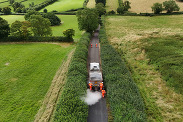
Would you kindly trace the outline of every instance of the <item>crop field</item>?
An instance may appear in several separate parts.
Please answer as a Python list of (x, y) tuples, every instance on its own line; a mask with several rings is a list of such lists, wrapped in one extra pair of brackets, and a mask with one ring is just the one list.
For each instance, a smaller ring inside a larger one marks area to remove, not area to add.
[[(145, 12), (151, 13), (152, 11), (151, 6), (152, 8), (153, 4), (158, 2), (159, 3), (163, 3), (164, 1), (168, 1), (166, 0), (129, 0), (129, 1), (131, 4), (131, 9), (129, 11), (135, 12), (138, 13), (142, 12), (143, 13), (147, 13)], [(180, 7), (180, 11), (183, 11), (183, 2), (178, 2), (175, 0), (179, 7)]]
[(95, 4), (96, 4), (95, 0), (89, 0), (88, 4), (87, 2), (87, 7), (90, 8), (95, 8)]
[[(59, 12), (65, 11), (73, 9), (82, 8), (83, 6), (84, 0), (58, 0), (58, 1), (48, 6), (44, 8), (45, 10), (45, 8), (49, 11), (47, 12), (50, 12), (54, 10), (58, 11)], [(43, 11), (43, 8), (42, 10), (39, 11)]]
[(53, 44), (35, 43), (20, 43), (18, 44), (0, 44), (0, 82), (0, 108), (1, 106), (0, 113), (0, 121), (33, 121), (35, 116), (41, 105), (44, 97), (47, 91), (56, 72), (61, 65), (62, 61), (66, 58), (67, 54), (75, 47), (71, 45), (64, 46), (60, 45)]
[[(74, 39), (78, 40), (81, 37), (82, 31), (81, 32), (78, 28), (78, 23), (77, 19), (75, 15), (57, 15), (61, 20), (62, 24), (58, 26), (52, 26), (51, 29), (52, 27), (53, 36), (63, 36), (63, 33), (62, 32), (67, 29), (73, 28), (75, 30), (75, 34)], [(3, 18), (8, 21), (8, 22), (10, 25), (17, 20), (22, 21), (26, 20), (24, 18), (24, 16), (18, 15), (19, 16), (15, 15), (2, 15), (4, 16), (0, 16)]]
[(148, 117), (148, 121), (183, 121), (183, 109), (182, 80), (182, 65), (183, 45), (182, 38), (183, 32), (182, 15), (178, 16), (167, 16), (145, 17), (132, 17), (109, 16), (105, 18), (106, 23), (105, 24), (108, 38), (111, 44), (112, 44), (125, 60), (132, 74), (132, 76), (137, 85), (144, 100), (146, 108), (146, 112)]

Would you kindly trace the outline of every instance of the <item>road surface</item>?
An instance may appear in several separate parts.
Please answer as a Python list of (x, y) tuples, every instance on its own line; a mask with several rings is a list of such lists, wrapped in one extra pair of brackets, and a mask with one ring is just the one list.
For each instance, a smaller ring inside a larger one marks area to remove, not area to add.
[[(106, 103), (106, 99), (104, 98), (100, 99), (96, 104), (89, 106), (88, 117), (87, 121), (90, 122), (108, 122), (108, 117)], [(94, 33), (91, 39), (90, 45), (88, 49), (89, 53), (88, 51), (88, 71), (89, 69), (89, 64), (93, 62), (100, 63), (99, 43), (99, 38), (98, 38), (100, 26)], [(92, 48), (91, 46), (92, 43)], [(96, 46), (97, 43), (97, 48)]]

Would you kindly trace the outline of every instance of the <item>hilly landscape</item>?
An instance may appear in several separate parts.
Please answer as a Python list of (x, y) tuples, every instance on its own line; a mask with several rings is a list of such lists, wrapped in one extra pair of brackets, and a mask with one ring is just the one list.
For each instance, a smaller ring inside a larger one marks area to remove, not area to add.
[[(171, 0), (155, 0), (153, 1), (147, 0), (56, 0), (0, 0), (0, 109), (0, 122), (43, 122), (94, 122), (124, 122), (128, 121), (135, 122), (182, 122), (183, 120), (183, 11), (183, 1), (179, 0), (175, 1)], [(91, 63), (98, 63), (100, 68), (96, 71), (102, 73), (102, 81), (97, 80), (92, 82), (90, 74), (91, 70)], [(97, 82), (101, 84), (96, 86)]]

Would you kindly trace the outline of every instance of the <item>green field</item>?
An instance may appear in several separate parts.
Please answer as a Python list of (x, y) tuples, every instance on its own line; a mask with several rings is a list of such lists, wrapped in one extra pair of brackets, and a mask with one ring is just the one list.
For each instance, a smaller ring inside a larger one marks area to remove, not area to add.
[[(78, 24), (77, 19), (75, 15), (56, 15), (61, 19), (62, 23), (62, 24), (58, 26), (52, 26), (51, 29), (52, 27), (53, 36), (63, 36), (63, 33), (62, 32), (67, 29), (73, 28), (75, 30), (75, 34), (74, 39), (78, 40), (81, 37), (82, 31), (81, 32), (78, 28)], [(18, 15), (19, 16), (15, 15), (2, 15), (4, 16), (0, 16), (1, 17), (8, 21), (9, 24), (11, 25), (14, 21), (18, 20), (20, 21), (24, 21), (24, 16)]]
[[(84, 0), (58, 0), (58, 1), (48, 6), (44, 8), (45, 10), (45, 8), (49, 11), (47, 12), (50, 12), (54, 10), (58, 11), (59, 12), (65, 11), (73, 9), (82, 8), (83, 6)], [(39, 11), (43, 11), (43, 8), (42, 10)]]
[(36, 114), (48, 89), (55, 74), (58, 69), (61, 65), (62, 61), (66, 58), (67, 54), (75, 47), (71, 45), (66, 47), (61, 47), (63, 46), (53, 44), (35, 43), (27, 43), (25, 44), (0, 44), (0, 82), (0, 114), (0, 121), (6, 122), (13, 121), (33, 121)]
[(175, 16), (157, 16), (153, 17), (123, 16), (109, 16), (105, 18), (106, 22), (105, 24), (108, 38), (112, 44), (125, 60), (132, 74), (134, 80), (138, 86), (143, 97), (145, 103), (147, 116), (148, 116), (148, 121), (183, 121), (183, 109), (183, 102), (182, 89), (182, 64), (183, 46), (182, 41), (183, 29), (183, 25), (182, 23), (183, 19), (181, 15)]

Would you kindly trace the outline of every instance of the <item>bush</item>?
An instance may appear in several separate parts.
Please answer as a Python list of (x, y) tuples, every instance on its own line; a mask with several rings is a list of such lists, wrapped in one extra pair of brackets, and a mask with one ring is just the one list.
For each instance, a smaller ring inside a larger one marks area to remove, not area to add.
[(128, 121), (137, 122), (146, 122), (147, 120), (145, 110), (145, 106), (142, 98), (138, 89), (131, 76), (129, 71), (121, 57), (116, 51), (109, 43), (107, 39), (104, 27), (102, 27), (100, 31), (99, 40), (100, 38), (101, 52), (102, 68), (103, 72), (103, 76), (106, 90), (107, 90), (107, 95), (109, 99), (111, 111), (114, 119), (114, 122)]
[(75, 30), (71, 29), (66, 29), (68, 30), (63, 31), (64, 36), (65, 36), (69, 39), (73, 40), (72, 36), (76, 35), (75, 34)]
[(109, 15), (114, 14), (116, 13), (114, 12), (116, 11), (112, 10), (108, 12)]
[[(67, 122), (85, 122), (87, 121), (88, 113), (88, 105), (87, 105), (81, 100), (81, 96), (86, 92), (87, 86), (87, 64), (88, 48), (90, 40), (90, 35), (89, 33), (85, 33), (81, 38), (78, 44), (77, 45), (76, 49), (70, 64), (67, 76), (67, 81), (64, 87), (62, 94), (56, 107), (56, 111), (54, 117), (54, 121)], [(80, 53), (81, 51), (82, 53), (82, 54)]]
[(45, 18), (48, 18), (51, 23), (51, 26), (60, 25), (61, 23), (60, 17), (59, 19), (54, 13), (50, 12), (48, 13), (43, 13), (43, 15), (41, 15)]
[(124, 6), (119, 7), (117, 9), (117, 13), (120, 14), (124, 14), (125, 10)]
[(154, 10), (154, 14), (158, 14), (162, 12), (163, 10), (162, 4), (158, 3), (154, 3), (152, 7), (151, 6), (152, 10), (153, 12)]

